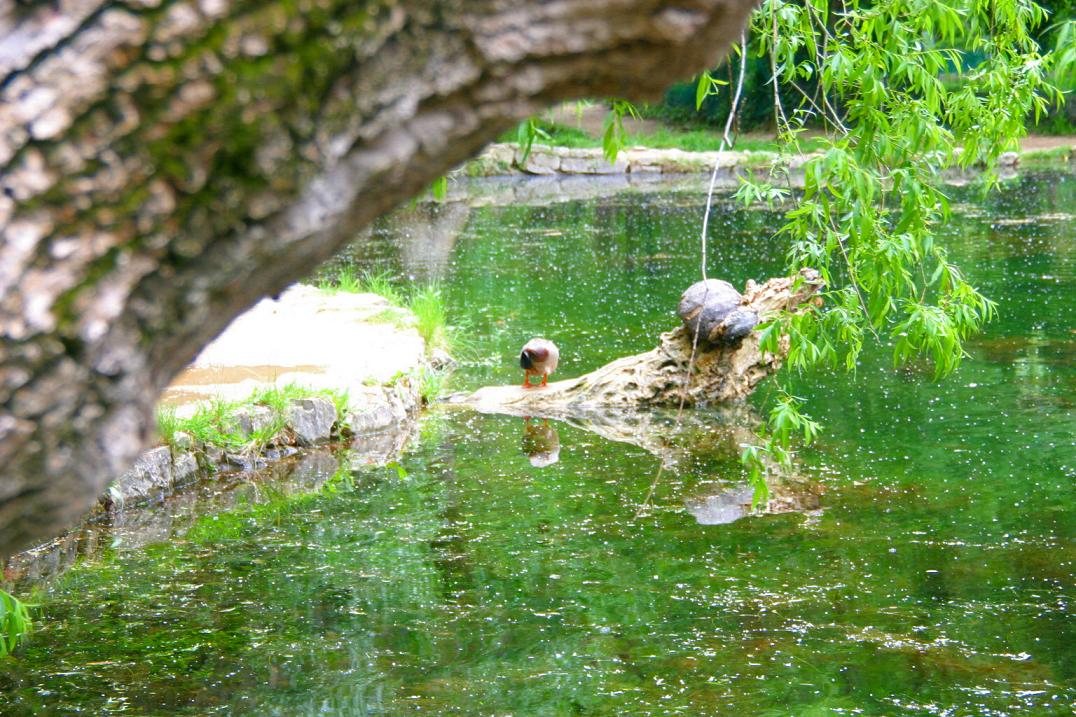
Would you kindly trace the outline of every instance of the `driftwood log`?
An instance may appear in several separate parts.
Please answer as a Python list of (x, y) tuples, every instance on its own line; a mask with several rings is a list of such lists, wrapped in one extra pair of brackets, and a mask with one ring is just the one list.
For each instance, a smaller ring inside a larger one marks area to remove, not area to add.
[(153, 408), (167, 382), (241, 311), (309, 273), (378, 216), (412, 197), (523, 118), (564, 99), (614, 96), (640, 100), (656, 98), (668, 85), (714, 63), (739, 34), (755, 0), (558, 0), (262, 0), (6, 0), (0, 3), (0, 557), (59, 533), (92, 505), (112, 477), (124, 471), (153, 437)]
[[(662, 406), (718, 404), (746, 397), (761, 380), (779, 367), (783, 356), (761, 351), (759, 332), (753, 331), (737, 343), (712, 345), (701, 341), (696, 345), (686, 327), (682, 326), (661, 335), (659, 345), (648, 352), (619, 359), (580, 377), (549, 383), (547, 387), (525, 389), (518, 385), (485, 387), (471, 394), (451, 396), (447, 402), (487, 412), (562, 418), (585, 414), (591, 409), (630, 408)], [(755, 312), (762, 321), (783, 309), (793, 309), (813, 300), (822, 286), (819, 273), (805, 268), (795, 277), (773, 278), (760, 285), (750, 280), (743, 293), (742, 308)], [(780, 341), (782, 353), (787, 350), (787, 336)]]

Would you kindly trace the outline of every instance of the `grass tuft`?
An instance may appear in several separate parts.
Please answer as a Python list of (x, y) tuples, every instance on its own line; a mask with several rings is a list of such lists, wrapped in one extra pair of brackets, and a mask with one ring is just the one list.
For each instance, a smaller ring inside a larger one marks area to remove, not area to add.
[(393, 276), (387, 271), (378, 272), (364, 271), (360, 282), (361, 290), (368, 293), (376, 294), (384, 298), (391, 304), (395, 306), (400, 306), (404, 303), (402, 294), (393, 282)]
[(350, 266), (342, 266), (338, 271), (335, 280), (337, 290), (346, 293), (359, 293), (363, 291), (361, 279), (355, 273), (354, 268)]
[(158, 406), (156, 419), (158, 435), (163, 443), (170, 446), (174, 445), (175, 441), (175, 435), (180, 429), (175, 407), (169, 406)]
[(392, 273), (388, 271), (375, 272), (370, 270), (365, 270), (360, 273), (351, 265), (340, 265), (331, 272), (321, 276), (316, 283), (317, 288), (331, 294), (342, 292), (349, 293), (371, 293), (381, 296), (394, 306), (401, 306), (405, 303), (400, 289), (396, 286)]
[(458, 328), (449, 326), (446, 305), (441, 288), (435, 283), (415, 287), (407, 294), (397, 285), (391, 272), (366, 270), (357, 275), (353, 267), (345, 265), (336, 268), (334, 273), (324, 276), (316, 283), (319, 289), (332, 293), (339, 291), (373, 293), (385, 298), (391, 306), (368, 319), (372, 321), (405, 325), (410, 322), (408, 317), (395, 309), (408, 309), (415, 316), (415, 326), (424, 340), (428, 354), (439, 348), (452, 353), (465, 342)]
[(416, 289), (409, 298), (409, 307), (416, 319), (416, 328), (426, 343), (427, 353), (439, 348), (449, 350), (449, 335), (446, 306), (440, 288), (433, 283)]
[(444, 394), (447, 385), (448, 375), (446, 371), (433, 368), (429, 366), (423, 366), (417, 374), (418, 386), (419, 395), (423, 404), (430, 404), (440, 396)]

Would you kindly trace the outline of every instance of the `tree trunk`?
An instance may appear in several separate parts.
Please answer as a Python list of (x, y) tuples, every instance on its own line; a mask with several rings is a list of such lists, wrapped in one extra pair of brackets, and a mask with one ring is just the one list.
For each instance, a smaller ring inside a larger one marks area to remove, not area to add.
[[(566, 419), (585, 418), (588, 412), (658, 406), (717, 404), (745, 398), (761, 380), (779, 367), (782, 356), (760, 351), (760, 334), (754, 330), (734, 346), (695, 345), (684, 325), (661, 335), (659, 346), (648, 352), (618, 359), (594, 371), (576, 378), (553, 382), (544, 387), (524, 388), (520, 385), (485, 387), (471, 394), (449, 397), (448, 402), (487, 412)], [(761, 286), (750, 280), (743, 294), (743, 308), (753, 310), (763, 320), (783, 309), (793, 309), (810, 301), (823, 286), (819, 272), (804, 268), (797, 277), (771, 279)], [(787, 336), (779, 343), (787, 351)]]
[(110, 477), (123, 471), (150, 439), (155, 400), (169, 380), (240, 311), (312, 271), (375, 217), (417, 193), (520, 119), (562, 99), (607, 96), (653, 99), (669, 83), (715, 62), (745, 22), (752, 0), (561, 0), (553, 3), (528, 0), (277, 0), (54, 0), (16, 3), (4, 0), (0, 17), (0, 556), (56, 534), (91, 505)]

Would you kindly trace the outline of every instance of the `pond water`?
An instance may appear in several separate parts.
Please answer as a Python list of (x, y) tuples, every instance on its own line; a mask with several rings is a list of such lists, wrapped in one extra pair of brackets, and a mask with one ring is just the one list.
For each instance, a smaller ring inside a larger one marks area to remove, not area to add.
[[(1076, 707), (1076, 629), (1071, 614), (1076, 558), (1076, 176), (1031, 173), (983, 201), (970, 189), (952, 189), (958, 212), (944, 235), (953, 257), (1001, 308), (1000, 318), (969, 346), (969, 356), (955, 376), (935, 384), (927, 367), (893, 371), (885, 348), (870, 350), (856, 375), (818, 374), (799, 378), (797, 389), (826, 433), (798, 462), (815, 500), (795, 511), (737, 519), (742, 476), (728, 428), (708, 429), (728, 416), (691, 412), (689, 434), (677, 434), (667, 414), (654, 418), (656, 440), (644, 445), (614, 442), (576, 425), (447, 411), (431, 412), (399, 467), (357, 470), (330, 490), (201, 518), (192, 529), (146, 551), (115, 548), (62, 576), (43, 595), (38, 631), (16, 661), (0, 662), (0, 714), (459, 715), (1070, 715)], [(670, 309), (697, 271), (698, 192), (629, 191), (544, 205), (416, 207), (378, 226), (370, 240), (345, 259), (442, 282), (454, 315), (467, 318), (470, 356), (454, 378), (456, 389), (522, 378), (512, 359), (525, 338), (541, 333), (562, 345), (562, 377), (653, 346), (655, 334), (675, 324)], [(769, 238), (776, 216), (721, 203), (713, 226), (711, 273), (739, 284), (779, 273), (783, 246)]]

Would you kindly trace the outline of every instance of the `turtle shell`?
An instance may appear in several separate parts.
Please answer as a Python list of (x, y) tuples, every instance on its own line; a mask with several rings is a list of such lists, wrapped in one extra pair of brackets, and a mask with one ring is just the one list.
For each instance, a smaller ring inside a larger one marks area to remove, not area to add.
[(715, 278), (692, 284), (682, 295), (677, 312), (694, 340), (697, 331), (700, 342), (721, 346), (738, 344), (757, 324), (759, 320), (757, 313), (743, 306), (743, 297), (730, 283)]

